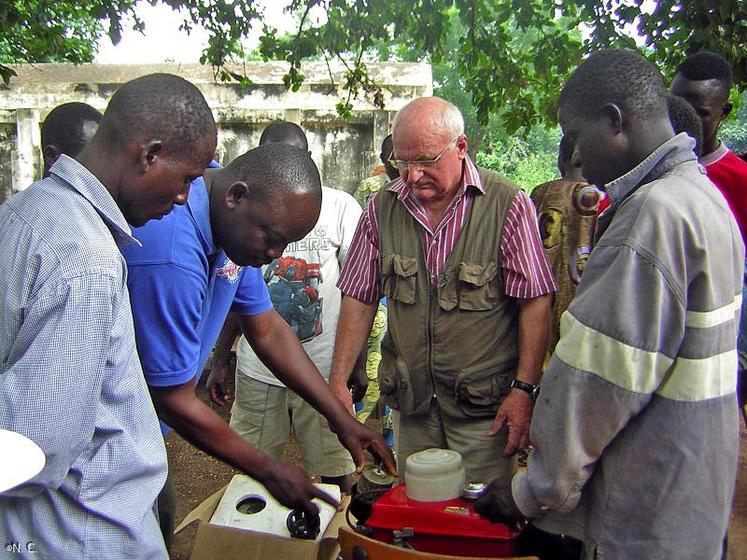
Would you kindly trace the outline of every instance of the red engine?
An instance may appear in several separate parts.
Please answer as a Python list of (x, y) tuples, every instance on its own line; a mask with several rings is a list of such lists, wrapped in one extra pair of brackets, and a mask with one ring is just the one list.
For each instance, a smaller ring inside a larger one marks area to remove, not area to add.
[(472, 503), (460, 498), (437, 502), (420, 502), (407, 497), (405, 484), (400, 484), (390, 489), (373, 502), (370, 515), (364, 525), (370, 530), (372, 538), (383, 542), (399, 544), (423, 552), (474, 557), (499, 557), (514, 556), (519, 553), (517, 542), (520, 532), (516, 529), (503, 524), (492, 523), (475, 512)]

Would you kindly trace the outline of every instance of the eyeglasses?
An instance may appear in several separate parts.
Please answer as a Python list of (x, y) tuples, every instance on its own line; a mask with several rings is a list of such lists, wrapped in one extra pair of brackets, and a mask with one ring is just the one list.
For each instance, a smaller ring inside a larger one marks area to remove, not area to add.
[(407, 160), (395, 159), (391, 158), (388, 160), (391, 165), (402, 171), (407, 170), (411, 165), (420, 168), (427, 168), (432, 167), (437, 164), (437, 163), (444, 154), (461, 136), (461, 134), (448, 143), (446, 147), (433, 159)]

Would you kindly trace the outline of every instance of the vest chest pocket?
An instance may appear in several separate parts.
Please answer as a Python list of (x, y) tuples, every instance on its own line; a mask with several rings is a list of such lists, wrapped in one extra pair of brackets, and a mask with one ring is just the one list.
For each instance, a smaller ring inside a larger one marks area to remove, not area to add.
[(418, 266), (415, 258), (401, 256), (396, 254), (382, 256), (381, 263), (382, 291), (387, 298), (409, 304), (415, 303), (415, 299), (417, 275)]
[(458, 305), (460, 309), (471, 311), (480, 311), (493, 309), (497, 304), (499, 297), (499, 283), (495, 281), (498, 270), (496, 262), (491, 262), (485, 265), (465, 263), (461, 263), (456, 279), (458, 298)]

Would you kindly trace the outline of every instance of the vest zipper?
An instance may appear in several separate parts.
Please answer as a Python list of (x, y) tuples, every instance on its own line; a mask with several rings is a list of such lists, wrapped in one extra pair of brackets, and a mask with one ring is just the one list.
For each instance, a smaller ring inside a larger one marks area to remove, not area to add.
[(428, 281), (429, 291), (428, 296), (427, 325), (428, 323), (427, 344), (427, 355), (428, 373), (431, 380), (433, 392), (432, 398), (438, 400), (438, 397), (436, 391), (436, 384), (433, 369), (433, 333), (434, 329), (433, 322), (433, 313), (432, 311), (434, 302), (435, 294), (429, 273)]

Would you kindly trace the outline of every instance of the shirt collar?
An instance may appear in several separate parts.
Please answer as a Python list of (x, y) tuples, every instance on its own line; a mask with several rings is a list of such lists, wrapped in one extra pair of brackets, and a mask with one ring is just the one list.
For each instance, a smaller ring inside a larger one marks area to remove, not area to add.
[(608, 194), (610, 201), (610, 209), (613, 213), (615, 208), (642, 183), (654, 180), (678, 165), (686, 161), (696, 161), (697, 159), (693, 151), (696, 142), (685, 133), (680, 133), (664, 143), (634, 168), (622, 176), (607, 184), (604, 189)]
[(81, 195), (92, 205), (111, 231), (118, 246), (122, 247), (133, 244), (140, 246), (140, 242), (132, 236), (132, 231), (115, 201), (106, 187), (86, 167), (76, 160), (62, 153), (50, 170), (50, 175), (67, 184)]
[(719, 141), (719, 145), (716, 150), (715, 150), (709, 154), (702, 156), (700, 160), (701, 165), (706, 166), (710, 165), (718, 161), (722, 158), (727, 154), (729, 150), (727, 146), (722, 142), (724, 141)]
[[(194, 180), (190, 187), (190, 193), (188, 198), (187, 207), (195, 222), (202, 241), (207, 250), (208, 254), (216, 253), (219, 249), (215, 244), (210, 223), (210, 212), (209, 195), (206, 184), (202, 176)], [(214, 160), (206, 166), (210, 169), (222, 168), (219, 163)]]
[[(457, 196), (461, 196), (468, 186), (472, 186), (481, 194), (486, 193), (480, 179), (478, 170), (476, 166), (467, 154), (464, 160), (462, 177), (460, 187), (457, 192)], [(399, 177), (390, 183), (385, 189), (397, 193), (398, 200), (403, 200), (407, 198), (411, 195), (412, 189)]]

